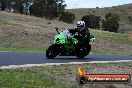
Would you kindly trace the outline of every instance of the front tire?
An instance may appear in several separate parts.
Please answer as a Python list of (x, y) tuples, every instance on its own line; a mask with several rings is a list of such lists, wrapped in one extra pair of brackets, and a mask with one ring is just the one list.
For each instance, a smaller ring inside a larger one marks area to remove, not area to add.
[(52, 59), (57, 56), (57, 51), (56, 53), (57, 50), (55, 45), (51, 45), (46, 51), (46, 56), (48, 59)]

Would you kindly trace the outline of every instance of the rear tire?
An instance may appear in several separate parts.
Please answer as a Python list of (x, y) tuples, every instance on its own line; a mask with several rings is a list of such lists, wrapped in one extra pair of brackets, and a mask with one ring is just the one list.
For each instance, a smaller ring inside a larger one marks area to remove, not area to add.
[(83, 58), (88, 55), (91, 50), (91, 45), (89, 44), (88, 46), (84, 48), (84, 47), (80, 48), (79, 47), (76, 51), (76, 56), (79, 58)]
[(80, 58), (84, 58), (86, 55), (83, 49), (81, 48), (79, 49), (77, 49), (76, 54), (77, 57)]
[(90, 43), (87, 47), (88, 55), (91, 50), (91, 46)]
[(55, 45), (51, 45), (46, 51), (46, 56), (48, 59), (52, 59), (57, 56), (57, 51), (56, 53), (57, 50)]

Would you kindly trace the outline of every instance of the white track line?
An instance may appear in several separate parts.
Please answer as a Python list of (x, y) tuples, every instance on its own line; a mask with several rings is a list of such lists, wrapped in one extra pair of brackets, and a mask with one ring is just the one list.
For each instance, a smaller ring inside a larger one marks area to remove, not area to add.
[(124, 62), (128, 62), (132, 61), (132, 60), (120, 60), (116, 61), (98, 61), (84, 62), (76, 62), (62, 63), (51, 63), (37, 64), (32, 64), (18, 65), (13, 65), (5, 66), (1, 66), (0, 69), (17, 69), (21, 68), (34, 67), (46, 66), (59, 65), (72, 64), (79, 64), (92, 63), (111, 63)]

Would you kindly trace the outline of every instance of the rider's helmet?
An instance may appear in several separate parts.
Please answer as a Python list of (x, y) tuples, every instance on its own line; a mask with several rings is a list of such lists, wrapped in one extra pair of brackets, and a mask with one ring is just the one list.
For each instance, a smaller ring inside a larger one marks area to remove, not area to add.
[(84, 29), (85, 27), (85, 22), (83, 21), (77, 21), (77, 29), (81, 30), (80, 31)]

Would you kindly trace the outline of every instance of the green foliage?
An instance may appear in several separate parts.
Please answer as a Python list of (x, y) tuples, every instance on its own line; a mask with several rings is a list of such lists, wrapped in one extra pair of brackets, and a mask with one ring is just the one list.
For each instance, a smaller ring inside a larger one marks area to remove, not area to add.
[(105, 18), (107, 18), (111, 17), (116, 20), (119, 21), (120, 21), (120, 19), (118, 15), (110, 13), (109, 13), (107, 14), (106, 14)]
[(132, 23), (132, 16), (128, 16), (129, 21)]
[[(23, 0), (15, 0), (15, 2), (14, 4), (12, 0), (1, 0), (1, 1), (3, 5), (2, 4), (3, 9), (1, 10), (5, 10), (5, 8), (9, 9), (14, 8), (15, 10), (15, 12), (20, 12), (22, 14), (24, 9), (23, 5), (23, 1), (24, 1), (26, 0), (21, 1)], [(3, 6), (4, 6), (4, 7), (3, 8)]]
[(32, 7), (31, 13), (33, 13), (31, 14), (39, 17), (45, 17), (49, 19), (52, 19), (59, 16), (63, 11), (64, 10), (66, 5), (62, 3), (64, 3), (64, 1), (62, 0), (34, 0)]
[(4, 1), (7, 9), (11, 8), (11, 0), (1, 0)]
[(83, 16), (81, 20), (84, 21), (85, 21), (87, 27), (90, 28), (99, 28), (100, 27), (99, 20), (100, 22), (100, 17), (98, 17), (94, 15), (87, 15)]
[(67, 11), (68, 12), (63, 12), (60, 17), (59, 20), (59, 21), (63, 21), (67, 23), (73, 23), (75, 19), (75, 14), (71, 13)]
[(0, 0), (1, 6), (1, 10), (5, 10), (6, 6), (5, 1), (4, 0)]
[(102, 23), (102, 27), (104, 31), (116, 32), (117, 34), (119, 25), (118, 21), (120, 21), (120, 19), (118, 15), (109, 13), (107, 15), (106, 13), (105, 19), (103, 19)]
[(23, 7), (23, 2), (20, 0), (16, 0), (16, 2), (14, 6), (18, 13), (19, 12), (21, 14), (23, 14), (24, 6)]
[(96, 7), (96, 9), (99, 9), (99, 7)]

